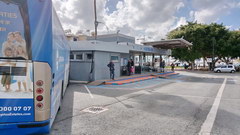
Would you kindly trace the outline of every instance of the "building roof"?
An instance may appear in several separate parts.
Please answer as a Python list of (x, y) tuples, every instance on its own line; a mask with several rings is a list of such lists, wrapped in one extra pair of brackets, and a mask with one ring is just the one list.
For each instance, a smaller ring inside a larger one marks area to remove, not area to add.
[(147, 46), (151, 46), (162, 49), (170, 49), (179, 48), (183, 48), (187, 47), (192, 46), (192, 43), (190, 43), (187, 41), (181, 38), (180, 39), (176, 39), (164, 40), (159, 41), (147, 42), (143, 42), (143, 44)]
[(118, 44), (115, 42), (111, 42), (93, 41), (73, 41), (69, 42), (71, 47), (71, 51), (98, 51), (111, 52), (122, 53), (139, 52), (157, 54), (166, 55), (170, 55), (171, 51), (170, 50), (162, 49), (158, 49), (154, 47), (150, 46), (147, 46), (130, 43), (124, 43)]
[[(119, 33), (117, 34), (118, 33), (114, 33), (112, 34), (107, 34), (101, 35), (97, 35), (97, 38), (101, 38), (99, 39), (103, 38), (116, 37), (117, 36), (127, 38), (135, 41), (135, 37), (130, 36)], [(94, 36), (90, 36), (89, 39), (95, 39), (95, 37)]]
[[(111, 34), (99, 35), (97, 36), (97, 40), (107, 42), (119, 42), (117, 43), (121, 42), (124, 42), (135, 43), (135, 38), (130, 36), (125, 35), (120, 33), (113, 33), (115, 34)], [(95, 37), (93, 36), (89, 36), (88, 35), (87, 40), (95, 40)]]
[(125, 53), (129, 53), (129, 49), (125, 47), (121, 47), (123, 46), (117, 44), (117, 43), (106, 42), (91, 40), (93, 41), (89, 41), (85, 40), (86, 41), (72, 41), (68, 43), (70, 43), (71, 51), (101, 51), (112, 52)]

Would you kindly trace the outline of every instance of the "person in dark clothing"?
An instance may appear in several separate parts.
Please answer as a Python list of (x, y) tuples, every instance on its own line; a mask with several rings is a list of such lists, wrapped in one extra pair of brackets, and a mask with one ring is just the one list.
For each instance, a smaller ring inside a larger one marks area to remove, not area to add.
[(115, 67), (114, 69), (114, 64), (111, 60), (107, 66), (109, 67), (110, 73), (110, 79), (114, 80), (114, 73)]
[(135, 73), (134, 72), (134, 62), (131, 58), (131, 74)]
[(129, 77), (131, 74), (131, 60), (128, 60), (127, 67)]
[(130, 62), (131, 60), (131, 66), (134, 66), (134, 62), (131, 58)]
[(175, 65), (176, 64), (172, 63), (171, 66), (172, 71), (174, 71)]
[(165, 72), (164, 67), (165, 69), (165, 61), (163, 60), (162, 64), (163, 72)]
[(160, 72), (163, 72), (163, 63), (160, 59)]
[(184, 69), (187, 69), (187, 66), (185, 62), (184, 65)]

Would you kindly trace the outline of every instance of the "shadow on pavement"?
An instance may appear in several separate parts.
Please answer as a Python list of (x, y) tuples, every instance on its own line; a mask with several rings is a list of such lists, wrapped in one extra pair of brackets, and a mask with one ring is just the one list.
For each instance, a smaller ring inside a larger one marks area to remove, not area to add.
[[(155, 118), (160, 121), (158, 121), (159, 127), (163, 125), (167, 127), (169, 124), (173, 125), (177, 123), (181, 123), (181, 120), (186, 120), (189, 122), (184, 127), (177, 132), (172, 129), (175, 132), (181, 134), (181, 133), (190, 134), (198, 134), (201, 128), (202, 123), (204, 122), (211, 108), (215, 98), (199, 98), (187, 97), (187, 98), (179, 96), (171, 95), (160, 93), (153, 91), (148, 91), (148, 94), (133, 94), (139, 90), (117, 90), (111, 89), (91, 89), (91, 93), (95, 95), (99, 95), (105, 97), (113, 97), (116, 102), (108, 105), (108, 107), (111, 110), (111, 106), (115, 106), (117, 102), (118, 103), (124, 106), (125, 113), (130, 110), (135, 111), (139, 111), (145, 114), (152, 114), (156, 115), (160, 118), (165, 117), (170, 119), (170, 123), (163, 123), (161, 119)], [(84, 129), (78, 131), (84, 134), (91, 134), (93, 129), (98, 130), (103, 134), (111, 129), (108, 129), (109, 125), (106, 127), (109, 121), (116, 121), (121, 118), (111, 119), (107, 117), (103, 117), (104, 113), (102, 114), (91, 117), (93, 115), (87, 115), (80, 113), (74, 116), (74, 111), (73, 113), (74, 106), (74, 98), (81, 98), (73, 96), (77, 93), (89, 94), (86, 90), (80, 90), (83, 89), (83, 85), (70, 85), (67, 91), (64, 99), (62, 108), (58, 114), (56, 119), (53, 125), (51, 134), (72, 134), (77, 132), (72, 131), (74, 126), (75, 129), (80, 125), (91, 125), (91, 130), (86, 127), (78, 127)], [(240, 116), (226, 110), (218, 109), (218, 115), (224, 118), (224, 122), (219, 122), (217, 118), (214, 126), (217, 131), (213, 130), (213, 133), (220, 134), (219, 130), (224, 130), (227, 132), (224, 134), (236, 134), (240, 132), (240, 125), (235, 123), (240, 120)], [(211, 83), (222, 84), (224, 78), (220, 78), (210, 79), (212, 78), (201, 79), (197, 77), (191, 77), (192, 79), (184, 81), (189, 82), (194, 82)], [(88, 120), (86, 121), (79, 121), (79, 125), (73, 125), (73, 118), (79, 116), (80, 116)], [(93, 124), (98, 122), (92, 121), (97, 119), (104, 120), (106, 125)], [(129, 95), (129, 98), (121, 100), (116, 97), (124, 96), (125, 95)], [(111, 114), (111, 111), (108, 111), (108, 115), (114, 116), (116, 114)], [(130, 125), (135, 123), (131, 123), (131, 118), (129, 116), (129, 121)], [(81, 103), (77, 103), (77, 107), (81, 107)], [(122, 115), (127, 115), (131, 116), (130, 113), (126, 114), (121, 114)], [(156, 131), (160, 129), (158, 129), (151, 129)], [(138, 116), (132, 116), (133, 118)], [(142, 122), (140, 119), (138, 122)], [(126, 130), (124, 129), (118, 129), (121, 130)], [(77, 111), (81, 111), (80, 109)], [(143, 129), (146, 127), (142, 127)]]
[[(69, 88), (73, 86), (70, 85), (67, 89), (66, 94), (65, 92), (64, 98), (62, 102), (61, 108), (57, 115), (55, 120), (51, 129), (51, 131), (50, 135), (68, 134), (70, 134), (72, 133), (68, 131), (72, 131), (72, 119), (73, 115), (74, 95), (75, 90), (71, 90), (71, 88)], [(58, 124), (62, 122), (64, 122), (65, 125), (68, 125), (63, 128), (59, 129), (59, 128)]]

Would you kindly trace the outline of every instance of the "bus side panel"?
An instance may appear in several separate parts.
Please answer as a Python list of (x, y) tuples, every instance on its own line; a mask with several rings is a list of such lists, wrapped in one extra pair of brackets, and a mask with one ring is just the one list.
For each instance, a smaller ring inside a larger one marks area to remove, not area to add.
[[(52, 56), (53, 51), (52, 44), (52, 37), (53, 39), (52, 32), (52, 13), (51, 15), (52, 7), (52, 1), (50, 0), (28, 0), (29, 12), (30, 31), (31, 35), (32, 49), (32, 58), (33, 62), (43, 62), (48, 64), (52, 71), (52, 63), (54, 62), (50, 56)], [(52, 111), (53, 110), (49, 109), (51, 110), (49, 115), (50, 123), (52, 123), (54, 119), (51, 119), (50, 115)], [(49, 124), (47, 131), (48, 133), (50, 130), (51, 125)], [(51, 87), (50, 90), (50, 94), (53, 89)], [(51, 97), (50, 100), (49, 104), (53, 104), (51, 102)], [(52, 84), (52, 81), (48, 82), (45, 82)], [(45, 73), (43, 69), (42, 73)], [(48, 75), (52, 77), (52, 74)], [(52, 97), (51, 93), (49, 96)], [(36, 118), (35, 116), (35, 120), (37, 120)], [(34, 78), (36, 78), (35, 75)], [(33, 80), (36, 81), (38, 80)]]
[(53, 85), (52, 96), (53, 94), (51, 101), (52, 102), (51, 107), (52, 112), (51, 113), (51, 118), (53, 119), (55, 118), (58, 111), (59, 107), (61, 103), (61, 99), (63, 95), (66, 88), (68, 82), (69, 66), (69, 59), (70, 49), (62, 27), (60, 22), (54, 9), (52, 11), (53, 18), (52, 16), (53, 22), (53, 51), (52, 58), (53, 62), (52, 65), (53, 81)]
[(52, 7), (52, 1), (50, 0), (28, 0), (29, 10), (29, 19), (31, 32), (32, 48), (32, 60), (35, 61), (43, 62), (47, 62), (50, 66), (51, 68), (52, 62), (51, 56), (52, 50), (52, 13), (51, 15)]

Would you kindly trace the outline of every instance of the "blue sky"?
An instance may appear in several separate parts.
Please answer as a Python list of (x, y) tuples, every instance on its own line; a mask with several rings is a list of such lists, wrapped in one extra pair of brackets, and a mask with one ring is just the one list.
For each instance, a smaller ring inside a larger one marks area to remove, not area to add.
[[(232, 30), (236, 30), (240, 28), (240, 0), (97, 0), (97, 11), (98, 21), (103, 22), (99, 25), (98, 30), (100, 34), (113, 33), (120, 29), (120, 33), (125, 34), (136, 37), (149, 37), (156, 40), (165, 37), (168, 32), (172, 30), (181, 25), (185, 25), (189, 21), (196, 21), (200, 23), (208, 24), (213, 22), (222, 23), (228, 28)], [(84, 31), (88, 30), (93, 31), (94, 29), (93, 20), (94, 22), (93, 5), (93, 0), (53, 0), (56, 10), (65, 29), (70, 29), (74, 32), (79, 31)], [(108, 27), (108, 32), (106, 27)]]
[(218, 23), (223, 23), (223, 24), (228, 26), (232, 26), (231, 30), (232, 29), (240, 29), (240, 8), (236, 9), (233, 9), (231, 10), (229, 15), (227, 15), (221, 16), (217, 22)]
[(108, 2), (107, 0), (106, 7), (107, 8), (109, 9), (108, 13), (111, 14), (112, 12), (117, 10), (116, 6), (119, 1), (124, 1), (122, 0), (109, 0)]

